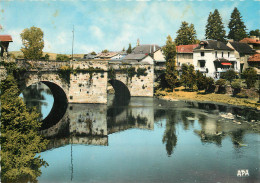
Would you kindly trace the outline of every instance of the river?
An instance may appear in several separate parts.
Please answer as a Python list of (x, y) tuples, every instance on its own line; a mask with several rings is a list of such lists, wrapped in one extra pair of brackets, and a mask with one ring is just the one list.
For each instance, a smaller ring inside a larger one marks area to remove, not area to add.
[[(50, 165), (46, 168), (41, 167), (42, 175), (38, 178), (38, 182), (149, 182), (259, 182), (260, 178), (259, 151), (260, 147), (259, 112), (253, 110), (226, 105), (210, 103), (187, 102), (181, 101), (171, 102), (149, 97), (131, 97), (130, 101), (117, 101), (113, 95), (109, 95), (108, 104), (69, 104), (59, 121), (52, 121), (51, 125), (41, 130), (41, 134), (50, 140), (47, 150), (39, 154)], [(53, 99), (51, 92), (41, 84), (41, 86), (35, 86), (24, 92), (24, 99), (29, 106), (35, 105), (42, 114), (41, 118), (44, 119), (52, 109)]]

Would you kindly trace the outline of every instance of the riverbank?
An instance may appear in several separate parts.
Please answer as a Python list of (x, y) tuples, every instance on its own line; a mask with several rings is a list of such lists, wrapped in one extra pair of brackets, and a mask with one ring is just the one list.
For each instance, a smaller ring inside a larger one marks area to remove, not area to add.
[(243, 98), (237, 98), (227, 94), (219, 94), (213, 93), (205, 94), (202, 92), (196, 92), (184, 91), (182, 87), (178, 88), (176, 88), (175, 91), (172, 92), (161, 90), (156, 91), (156, 96), (162, 99), (174, 101), (179, 100), (191, 100), (205, 102), (213, 102), (229, 104), (238, 106), (242, 106), (254, 108), (258, 110), (260, 110), (260, 103), (257, 103), (258, 99), (258, 98), (253, 99)]

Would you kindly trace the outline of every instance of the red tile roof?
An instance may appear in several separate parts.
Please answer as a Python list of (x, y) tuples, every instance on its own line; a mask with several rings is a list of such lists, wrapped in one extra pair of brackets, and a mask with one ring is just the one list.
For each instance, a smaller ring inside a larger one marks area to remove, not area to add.
[(197, 47), (198, 45), (199, 44), (195, 44), (191, 45), (182, 45), (176, 46), (177, 52), (178, 53), (193, 53), (193, 49)]
[(0, 41), (3, 42), (13, 42), (12, 39), (11, 35), (0, 35)]
[(260, 40), (259, 40), (252, 38), (245, 38), (240, 41), (238, 42), (245, 43), (258, 44), (260, 44)]
[(260, 53), (257, 53), (253, 55), (254, 56), (249, 57), (248, 61), (251, 62), (249, 61), (260, 62)]

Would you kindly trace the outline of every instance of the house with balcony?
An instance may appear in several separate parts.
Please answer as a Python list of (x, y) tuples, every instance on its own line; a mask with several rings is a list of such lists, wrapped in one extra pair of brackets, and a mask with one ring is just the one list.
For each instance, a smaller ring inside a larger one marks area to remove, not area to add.
[(234, 50), (222, 42), (214, 40), (204, 40), (206, 41), (201, 41), (197, 47), (193, 50), (193, 64), (195, 68), (195, 70), (198, 70), (206, 74), (206, 75), (215, 79), (219, 79), (221, 74), (223, 73), (230, 69), (234, 69), (235, 71), (239, 72), (240, 68), (240, 63), (236, 59), (234, 55)]

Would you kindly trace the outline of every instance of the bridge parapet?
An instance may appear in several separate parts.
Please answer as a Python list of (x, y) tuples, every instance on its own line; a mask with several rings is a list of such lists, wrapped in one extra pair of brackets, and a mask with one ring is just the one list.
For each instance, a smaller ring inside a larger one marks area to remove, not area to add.
[(33, 60), (17, 59), (16, 62), (18, 67), (24, 67), (29, 69), (30, 70), (43, 70), (54, 71), (59, 69), (60, 67), (65, 66), (69, 66), (69, 62), (67, 61), (60, 61), (48, 60), (50, 61), (42, 60)]
[(100, 70), (107, 71), (108, 69), (108, 61), (106, 60), (99, 61), (93, 60), (89, 60), (85, 61), (85, 60), (83, 61), (74, 61), (70, 63), (70, 66), (74, 69), (78, 69), (87, 70), (91, 71), (91, 69), (96, 70)]

